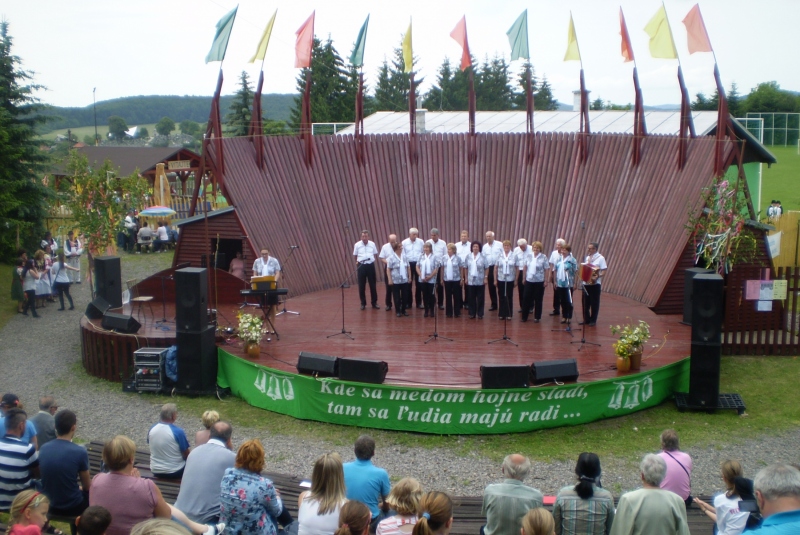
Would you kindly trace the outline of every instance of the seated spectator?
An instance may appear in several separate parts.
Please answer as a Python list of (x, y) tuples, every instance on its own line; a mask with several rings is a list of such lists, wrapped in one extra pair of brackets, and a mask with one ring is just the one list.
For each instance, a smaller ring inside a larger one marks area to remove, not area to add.
[(165, 249), (166, 249), (170, 242), (169, 235), (164, 222), (160, 221), (157, 228), (154, 243), (153, 241), (154, 252), (160, 252)]
[(102, 506), (90, 506), (76, 519), (76, 523), (78, 531), (78, 535), (104, 535), (112, 520), (110, 512)]
[(528, 475), (531, 465), (529, 459), (519, 453), (506, 456), (502, 464), (502, 472), (505, 478), (503, 482), (488, 485), (484, 491), (482, 512), (486, 517), (487, 522), (480, 532), (489, 535), (516, 535), (520, 532), (522, 519), (529, 510), (543, 506), (543, 494), (537, 489), (524, 485), (524, 481)]
[(759, 471), (754, 480), (755, 495), (759, 508), (764, 519), (761, 527), (752, 532), (761, 535), (786, 535), (800, 533), (800, 470), (791, 465), (778, 463), (771, 465)]
[(54, 416), (58, 408), (52, 396), (43, 396), (39, 398), (39, 412), (31, 418), (31, 423), (35, 426), (38, 446), (39, 449), (46, 443), (56, 438), (56, 434)]
[(3, 468), (3, 476), (0, 480), (0, 511), (9, 511), (12, 502), (18, 493), (32, 487), (33, 479), (39, 479), (39, 468), (38, 453), (34, 445), (25, 443), (21, 438), (26, 430), (27, 416), (23, 410), (14, 408), (7, 411), (5, 417), (5, 435), (0, 441), (0, 464)]
[(232, 426), (226, 422), (216, 422), (210, 428), (211, 437), (207, 442), (192, 450), (187, 460), (178, 497), (175, 503), (175, 507), (182, 511), (192, 520), (201, 523), (218, 523), (220, 512), (220, 485), (227, 469), (235, 467), (236, 454), (232, 451)]
[(667, 466), (666, 475), (661, 484), (662, 489), (669, 490), (680, 496), (684, 500), (687, 508), (692, 503), (693, 499), (691, 495), (691, 482), (692, 460), (690, 456), (683, 452), (679, 451), (679, 439), (677, 433), (672, 429), (667, 429), (661, 435), (661, 442), (662, 452), (659, 454), (665, 462)]
[(453, 503), (451, 499), (447, 494), (440, 492), (429, 492), (422, 497), (420, 501), (420, 510), (418, 513), (418, 519), (412, 531), (412, 535), (445, 535), (449, 534), (453, 520)]
[(647, 454), (640, 465), (640, 476), (643, 484), (643, 488), (623, 494), (619, 500), (610, 535), (644, 534), (651, 535), (690, 535), (686, 514), (686, 508), (678, 495), (659, 486), (664, 478), (667, 469), (666, 462), (659, 455)]
[(178, 523), (171, 520), (157, 518), (141, 522), (135, 526), (131, 532), (131, 535), (192, 535), (189, 531)]
[(403, 478), (393, 487), (386, 501), (392, 510), (397, 514), (383, 520), (378, 525), (376, 531), (377, 535), (397, 535), (410, 534), (416, 521), (419, 508), (419, 501), (423, 494), (420, 483), (415, 478)]
[(743, 476), (743, 471), (740, 462), (733, 460), (726, 460), (721, 464), (722, 480), (726, 487), (726, 492), (718, 494), (713, 498), (713, 506), (698, 498), (694, 499), (702, 511), (716, 523), (718, 535), (739, 535), (744, 531), (749, 515), (748, 511), (740, 511), (739, 502), (742, 498), (736, 493), (735, 480)]
[(562, 488), (559, 492), (553, 508), (552, 517), (554, 518), (556, 535), (604, 535), (609, 532), (613, 523), (615, 510), (613, 497), (609, 491), (602, 489), (599, 485), (601, 474), (601, 467), (599, 457), (593, 453), (581, 453), (575, 468), (575, 473), (579, 481), (574, 487), (570, 486)]
[[(47, 495), (51, 503), (50, 511), (54, 515), (71, 517), (80, 516), (89, 505), (89, 493), (91, 482), (87, 449), (72, 443), (77, 427), (77, 417), (72, 411), (63, 410), (58, 412), (55, 419), (56, 439), (44, 445), (39, 453), (40, 472), (43, 492)], [(74, 522), (70, 526), (73, 535), (78, 531)]]
[[(561, 532), (557, 531), (555, 527), (555, 521), (553, 515), (548, 511), (542, 507), (532, 509), (523, 517), (522, 522), (521, 535), (560, 535)], [(578, 530), (574, 533), (581, 533)]]
[(348, 501), (341, 509), (338, 521), (338, 528), (333, 535), (367, 535), (371, 520), (371, 513), (368, 507), (362, 503), (357, 501)]
[(311, 487), (309, 491), (302, 492), (298, 499), (298, 535), (331, 535), (337, 530), (340, 510), (347, 500), (343, 472), (342, 460), (337, 453), (327, 453), (317, 459), (313, 467)]
[(361, 435), (355, 442), (355, 449), (356, 460), (344, 464), (344, 475), (347, 499), (360, 501), (369, 507), (372, 514), (370, 532), (374, 533), (378, 523), (387, 517), (388, 507), (384, 500), (391, 491), (391, 487), (387, 471), (374, 465), (372, 459), (375, 453), (375, 442), (369, 435)]
[[(9, 393), (3, 396), (2, 400), (0, 400), (0, 424), (4, 425), (1, 429), (5, 435), (4, 419), (7, 411), (14, 408), (23, 409), (23, 405), (15, 394)], [(34, 425), (30, 420), (26, 420), (26, 427), (21, 439), (25, 444), (33, 444), (38, 451), (39, 444), (38, 443), (36, 429)]]
[(141, 228), (138, 230), (137, 237), (137, 253), (141, 253), (142, 248), (148, 249), (151, 246), (153, 238), (153, 233), (152, 229), (148, 227), (148, 223), (144, 221)]
[(185, 461), (190, 452), (190, 446), (183, 429), (175, 425), (178, 414), (176, 404), (168, 403), (162, 406), (159, 423), (155, 424), (148, 433), (148, 442), (151, 451), (150, 468), (155, 476), (167, 479), (180, 479), (184, 473)]
[(220, 420), (220, 414), (216, 411), (210, 410), (203, 413), (201, 419), (204, 429), (196, 432), (195, 441), (195, 447), (199, 446), (208, 442), (210, 437), (210, 430), (211, 426)]
[(133, 465), (137, 447), (130, 438), (121, 435), (115, 437), (104, 446), (102, 460), (111, 471), (107, 473), (100, 473), (94, 476), (90, 489), (90, 506), (103, 506), (111, 513), (112, 521), (107, 530), (108, 535), (128, 535), (133, 527), (140, 522), (154, 517), (168, 519), (173, 518), (189, 528), (194, 535), (216, 535), (224, 530), (224, 525), (208, 526), (191, 521), (186, 515), (176, 508), (167, 504), (158, 488), (152, 480), (141, 478), (139, 472)]
[(8, 526), (9, 524), (8, 535), (40, 535), (45, 525), (48, 521), (49, 500), (45, 495), (32, 489), (21, 492), (15, 497), (11, 505)]

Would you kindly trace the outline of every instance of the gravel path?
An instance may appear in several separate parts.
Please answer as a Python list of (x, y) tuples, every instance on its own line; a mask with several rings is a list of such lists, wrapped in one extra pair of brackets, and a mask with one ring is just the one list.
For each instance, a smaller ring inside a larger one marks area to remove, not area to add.
[[(88, 284), (72, 285), (76, 310), (59, 312), (55, 303), (41, 311), (42, 320), (16, 315), (0, 333), (0, 382), (3, 392), (16, 392), (31, 413), (35, 412), (38, 395), (44, 393), (54, 394), (60, 407), (73, 409), (79, 416), (79, 438), (88, 441), (125, 433), (144, 448), (147, 430), (157, 420), (159, 408), (146, 398), (100, 388), (82, 373), (80, 361), (79, 320), (90, 298)], [(444, 490), (457, 495), (480, 495), (485, 485), (501, 478), (499, 464), (474, 453), (459, 456), (448, 450), (379, 444), (375, 462), (388, 470), (393, 480), (412, 475), (420, 480), (424, 488)], [(694, 460), (693, 489), (694, 494), (709, 494), (720, 489), (719, 463), (726, 458), (742, 459), (746, 475), (751, 477), (764, 465), (778, 461), (799, 462), (800, 426), (792, 431), (776, 436), (766, 436), (738, 445), (688, 449)], [(325, 442), (271, 434), (261, 431), (236, 427), (234, 438), (241, 442), (242, 438), (259, 437), (268, 452), (268, 469), (284, 473), (309, 476), (314, 459), (323, 452), (337, 450), (346, 461), (353, 458), (351, 446), (332, 445)], [(551, 495), (574, 481), (574, 461), (546, 463), (535, 462), (528, 483)], [(638, 474), (630, 462), (603, 458), (604, 486), (615, 493), (639, 487)], [(172, 255), (164, 254), (123, 260), (123, 280), (144, 277), (168, 265)], [(195, 431), (194, 423), (182, 420), (188, 434)]]

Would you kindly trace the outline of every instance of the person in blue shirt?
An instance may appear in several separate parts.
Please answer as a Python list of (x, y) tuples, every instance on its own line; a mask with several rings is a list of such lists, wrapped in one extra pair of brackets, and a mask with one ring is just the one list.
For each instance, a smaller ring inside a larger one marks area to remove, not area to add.
[(388, 474), (386, 470), (375, 466), (372, 461), (375, 451), (375, 441), (369, 435), (362, 435), (356, 440), (354, 450), (357, 459), (343, 465), (347, 500), (356, 500), (365, 504), (370, 510), (372, 517), (370, 525), (370, 533), (374, 533), (379, 522), (388, 516), (389, 507), (385, 500), (391, 490)]
[[(6, 393), (0, 401), (0, 431), (4, 436), (7, 431), (5, 425), (5, 414), (11, 409), (23, 409), (23, 406), (16, 394)], [(24, 433), (19, 439), (26, 444), (32, 444), (38, 450), (37, 432), (34, 423), (30, 420), (26, 420), (26, 425)]]
[(754, 480), (755, 495), (761, 514), (764, 519), (761, 527), (752, 532), (761, 535), (786, 535), (800, 533), (800, 470), (791, 465), (779, 463), (765, 467), (757, 474)]

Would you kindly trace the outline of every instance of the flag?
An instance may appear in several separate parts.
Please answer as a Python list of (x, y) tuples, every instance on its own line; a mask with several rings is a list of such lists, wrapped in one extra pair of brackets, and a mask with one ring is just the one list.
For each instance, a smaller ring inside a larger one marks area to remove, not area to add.
[(265, 57), (268, 45), (275, 20), (277, 12), (277, 8), (269, 20), (264, 31), (255, 54), (249, 61), (249, 63), (253, 63), (259, 59), (263, 61)]
[(465, 16), (463, 16), (454, 29), (449, 35), (462, 47), (462, 54), (460, 68), (462, 71), (472, 65), (467, 36), (467, 29)]
[(295, 68), (307, 68), (311, 66), (311, 60), (313, 44), (315, 11), (314, 10), (310, 16), (296, 32), (296, 51)]
[(408, 73), (412, 71), (413, 67), (413, 59), (412, 36), (412, 25), (410, 20), (409, 26), (405, 35), (402, 42), (402, 54), (404, 62), (404, 72)]
[(511, 48), (511, 61), (522, 58), (530, 60), (528, 37), (527, 10), (526, 8), (506, 33), (508, 37)]
[(216, 25), (216, 31), (213, 43), (211, 49), (205, 59), (205, 63), (216, 61), (223, 61), (224, 59), (229, 39), (238, 9), (238, 6), (221, 18)]
[(700, 11), (699, 4), (696, 4), (689, 12), (682, 21), (687, 30), (688, 47), (690, 54), (697, 52), (713, 52), (709, 37)]
[(621, 46), (621, 53), (625, 62), (634, 61), (634, 55), (629, 35), (621, 6), (620, 8), (620, 24)]
[(664, 6), (662, 5), (643, 30), (650, 36), (649, 46), (652, 58), (677, 59), (677, 53)]
[(570, 13), (570, 18), (568, 34), (568, 44), (567, 51), (564, 57), (564, 61), (568, 61), (572, 60), (581, 61), (580, 51), (579, 48), (572, 15)]
[(363, 67), (363, 60), (366, 38), (369, 19), (369, 15), (368, 15), (358, 34), (357, 40), (353, 51), (350, 57), (350, 62), (353, 67)]

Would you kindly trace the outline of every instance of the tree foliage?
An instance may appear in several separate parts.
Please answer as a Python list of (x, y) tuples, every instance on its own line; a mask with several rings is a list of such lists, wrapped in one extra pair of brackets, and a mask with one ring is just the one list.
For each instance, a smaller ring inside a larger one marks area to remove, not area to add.
[(125, 138), (126, 132), (129, 128), (126, 122), (122, 117), (118, 116), (112, 116), (108, 118), (108, 122), (109, 132), (114, 140), (121, 140)]
[(179, 126), (181, 133), (194, 137), (196, 137), (200, 133), (201, 129), (200, 124), (194, 121), (189, 120), (185, 120), (180, 122)]
[(171, 132), (175, 130), (176, 126), (175, 121), (166, 116), (161, 118), (155, 126), (155, 129), (158, 134), (164, 136), (169, 136)]
[(242, 71), (240, 77), (240, 85), (239, 90), (235, 94), (228, 113), (224, 119), (224, 131), (225, 135), (234, 137), (247, 135), (252, 115), (252, 106), (254, 93), (249, 80), (249, 76), (246, 71)]
[(800, 97), (790, 92), (781, 89), (778, 83), (774, 81), (761, 83), (750, 92), (743, 103), (742, 108), (742, 113), (753, 112), (800, 112)]
[(150, 136), (149, 130), (145, 127), (143, 126), (138, 128), (136, 135), (137, 140), (138, 139), (148, 139)]
[[(385, 111), (407, 111), (409, 107), (408, 95), (410, 86), (410, 74), (404, 72), (405, 66), (401, 48), (396, 48), (393, 52), (391, 63), (385, 59), (379, 69), (378, 81), (374, 97), (374, 106), (376, 110)], [(420, 78), (415, 77), (415, 83), (417, 87), (424, 81), (424, 77)], [(419, 90), (416, 90), (416, 102), (420, 102)], [(413, 62), (417, 63), (419, 59), (415, 57)]]

